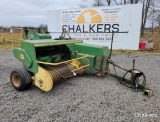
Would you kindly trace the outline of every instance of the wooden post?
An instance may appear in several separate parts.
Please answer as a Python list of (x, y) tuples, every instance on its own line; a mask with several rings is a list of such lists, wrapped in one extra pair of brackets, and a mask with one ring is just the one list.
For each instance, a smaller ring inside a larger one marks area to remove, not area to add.
[(159, 23), (159, 35), (160, 33), (160, 21)]
[(12, 39), (12, 50), (14, 46), (13, 47), (14, 41)]
[(2, 43), (4, 39), (4, 35), (3, 26), (2, 27)]

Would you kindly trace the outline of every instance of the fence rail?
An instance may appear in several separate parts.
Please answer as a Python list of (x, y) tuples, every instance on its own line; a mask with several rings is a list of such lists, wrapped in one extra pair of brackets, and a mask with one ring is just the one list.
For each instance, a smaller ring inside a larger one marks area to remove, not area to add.
[(24, 30), (21, 28), (5, 28), (1, 27), (0, 30), (0, 41), (2, 45), (3, 43), (4, 48), (6, 44), (11, 43), (11, 47), (13, 50), (14, 46), (14, 42), (15, 43), (22, 41), (24, 38)]
[(23, 38), (24, 30), (21, 28), (3, 28), (2, 26), (0, 33), (0, 41), (4, 42), (5, 41), (13, 41), (11, 40), (15, 41), (19, 41), (23, 40)]

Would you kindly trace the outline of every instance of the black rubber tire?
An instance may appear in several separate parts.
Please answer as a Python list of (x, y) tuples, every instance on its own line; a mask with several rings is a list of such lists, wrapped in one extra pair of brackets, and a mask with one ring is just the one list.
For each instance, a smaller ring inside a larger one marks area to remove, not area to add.
[(24, 90), (27, 90), (31, 88), (32, 84), (32, 82), (29, 83), (25, 86)]
[(12, 86), (17, 90), (20, 91), (28, 90), (32, 85), (31, 74), (24, 68), (18, 68), (14, 69), (11, 73), (10, 78)]

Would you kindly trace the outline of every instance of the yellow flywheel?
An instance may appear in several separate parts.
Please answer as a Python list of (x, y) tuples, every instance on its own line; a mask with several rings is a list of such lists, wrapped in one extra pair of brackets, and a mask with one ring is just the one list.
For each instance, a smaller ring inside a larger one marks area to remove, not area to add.
[(38, 71), (35, 75), (35, 80), (34, 84), (43, 91), (47, 92), (51, 90), (53, 86), (53, 82), (51, 74), (46, 70), (39, 66), (38, 69)]

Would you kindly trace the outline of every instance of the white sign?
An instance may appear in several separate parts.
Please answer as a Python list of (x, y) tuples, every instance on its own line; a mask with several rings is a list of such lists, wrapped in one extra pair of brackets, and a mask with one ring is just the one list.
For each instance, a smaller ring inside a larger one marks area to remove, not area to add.
[[(91, 9), (86, 9), (80, 10), (82, 9), (72, 10), (62, 10), (61, 13), (62, 20), (61, 22), (63, 27), (67, 29), (68, 33), (70, 33), (71, 37), (81, 39), (85, 41), (83, 42), (90, 43), (96, 43), (97, 41), (101, 43), (104, 43), (111, 40), (111, 32), (118, 32), (122, 29), (120, 29), (122, 26), (122, 22), (119, 21), (122, 16), (122, 9), (120, 8), (106, 9), (108, 8), (93, 8)], [(118, 34), (115, 34), (115, 40), (117, 40)]]
[[(107, 7), (101, 7), (77, 9), (59, 10), (48, 11), (48, 31), (51, 32), (53, 38), (57, 37), (61, 34), (53, 33), (56, 32), (61, 32), (62, 28), (66, 28), (67, 31), (72, 38), (82, 39), (85, 43), (108, 46), (110, 47), (111, 38), (112, 36), (112, 32), (115, 32), (114, 36), (114, 40), (113, 49), (125, 49), (136, 50), (138, 49), (140, 33), (141, 20), (142, 10), (142, 4), (136, 4), (134, 5), (115, 6)], [(121, 32), (125, 32), (123, 31), (128, 31), (129, 33), (122, 34), (117, 32)]]

